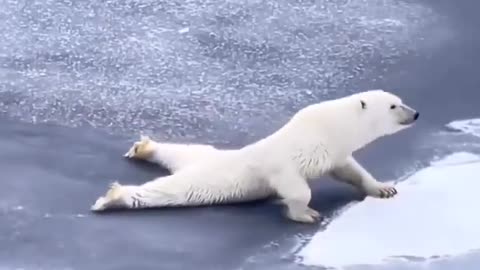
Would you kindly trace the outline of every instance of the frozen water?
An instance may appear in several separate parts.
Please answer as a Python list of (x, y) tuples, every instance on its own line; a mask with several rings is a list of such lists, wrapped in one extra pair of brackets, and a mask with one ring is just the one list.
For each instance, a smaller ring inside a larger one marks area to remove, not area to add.
[(399, 193), (395, 199), (387, 200), (369, 198), (348, 208), (329, 224), (325, 230), (317, 233), (299, 253), (303, 263), (309, 265), (319, 265), (340, 268), (353, 265), (368, 264), (379, 264), (395, 257), (428, 259), (434, 257), (453, 256), (467, 253), (480, 247), (480, 220), (477, 207), (480, 203), (478, 192), (480, 185), (478, 178), (480, 171), (480, 156), (465, 152), (459, 152), (435, 162), (431, 166), (421, 170), (397, 185)]
[(466, 119), (464, 120), (460, 120), (454, 121), (448, 124), (447, 127), (451, 129), (479, 137), (480, 137), (480, 119)]
[[(0, 48), (0, 110), (9, 116), (32, 122), (48, 121), (69, 126), (89, 125), (135, 132), (155, 130), (168, 137), (174, 135), (186, 136), (200, 131), (213, 140), (219, 129), (225, 132), (234, 131), (242, 137), (242, 130), (250, 132), (275, 116), (282, 115), (312, 98), (316, 100), (327, 92), (345, 88), (346, 84), (367, 75), (367, 70), (385, 69), (402, 55), (417, 50), (419, 40), (439, 26), (436, 14), (425, 6), (393, 0), (295, 1), (284, 0), (252, 1), (188, 0), (184, 1), (140, 0), (73, 1), (69, 0), (4, 0), (0, 6)], [(381, 66), (365, 68), (370, 61), (376, 61)]]

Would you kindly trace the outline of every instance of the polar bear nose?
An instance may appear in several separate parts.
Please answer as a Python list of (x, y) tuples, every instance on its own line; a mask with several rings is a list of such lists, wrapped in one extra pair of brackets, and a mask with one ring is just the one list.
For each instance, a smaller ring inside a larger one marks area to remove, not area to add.
[(415, 112), (414, 116), (414, 120), (417, 120), (419, 117), (419, 112), (417, 112), (419, 111)]

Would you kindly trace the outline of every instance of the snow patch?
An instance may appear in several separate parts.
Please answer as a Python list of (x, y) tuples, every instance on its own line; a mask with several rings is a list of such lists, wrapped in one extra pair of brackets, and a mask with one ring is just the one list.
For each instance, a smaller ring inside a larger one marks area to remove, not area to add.
[(467, 119), (463, 120), (457, 120), (445, 125), (449, 128), (456, 131), (460, 131), (465, 133), (479, 137), (480, 137), (480, 119)]
[(480, 174), (480, 157), (471, 153), (459, 152), (433, 163), (397, 185), (399, 193), (395, 198), (387, 200), (367, 198), (362, 202), (354, 204), (333, 220), (325, 230), (317, 233), (305, 247), (298, 254), (303, 264), (340, 268), (348, 266), (367, 264), (381, 264), (396, 258), (420, 258), (424, 259), (465, 254), (480, 247), (480, 219), (477, 208), (480, 204), (478, 175)]

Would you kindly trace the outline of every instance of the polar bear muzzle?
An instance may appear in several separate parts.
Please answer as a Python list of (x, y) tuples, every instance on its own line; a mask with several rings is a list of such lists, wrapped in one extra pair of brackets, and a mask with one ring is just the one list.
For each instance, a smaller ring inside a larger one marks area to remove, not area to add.
[(419, 117), (419, 112), (411, 108), (406, 105), (402, 104), (403, 105), (398, 106), (400, 118), (400, 122), (398, 122), (402, 125), (410, 125), (414, 123)]

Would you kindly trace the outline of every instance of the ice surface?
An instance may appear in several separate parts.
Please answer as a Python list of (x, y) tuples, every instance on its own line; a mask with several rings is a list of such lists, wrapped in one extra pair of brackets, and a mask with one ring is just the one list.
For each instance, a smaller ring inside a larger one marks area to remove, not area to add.
[(451, 123), (447, 124), (447, 127), (458, 131), (479, 137), (480, 137), (480, 119), (467, 119), (463, 120), (459, 120), (453, 121)]
[(458, 152), (431, 164), (431, 166), (421, 170), (397, 185), (399, 193), (395, 199), (385, 200), (369, 198), (348, 208), (329, 224), (325, 230), (317, 233), (299, 253), (303, 263), (309, 265), (319, 265), (340, 268), (351, 265), (370, 264), (379, 264), (395, 257), (411, 257), (427, 259), (438, 256), (455, 256), (480, 248), (480, 217), (478, 213), (480, 183), (478, 177), (480, 173), (480, 156), (465, 152)]
[[(225, 132), (232, 130), (240, 136), (254, 134), (255, 127), (262, 127), (266, 120), (284, 121), (279, 116), (287, 117), (293, 108), (323, 97), (326, 92), (347, 89), (346, 84), (366, 76), (371, 71), (381, 77), (382, 71), (403, 55), (417, 50), (421, 40), (442, 26), (435, 12), (422, 5), (391, 0), (323, 1), (229, 1), (207, 0), (166, 1), (156, 0), (98, 1), (8, 0), (0, 4), (0, 111), (12, 117), (32, 122), (48, 121), (69, 126), (89, 125), (135, 132), (155, 130), (166, 136), (177, 135), (185, 136), (201, 132), (214, 141), (219, 129)], [(373, 60), (377, 66), (368, 65)]]

